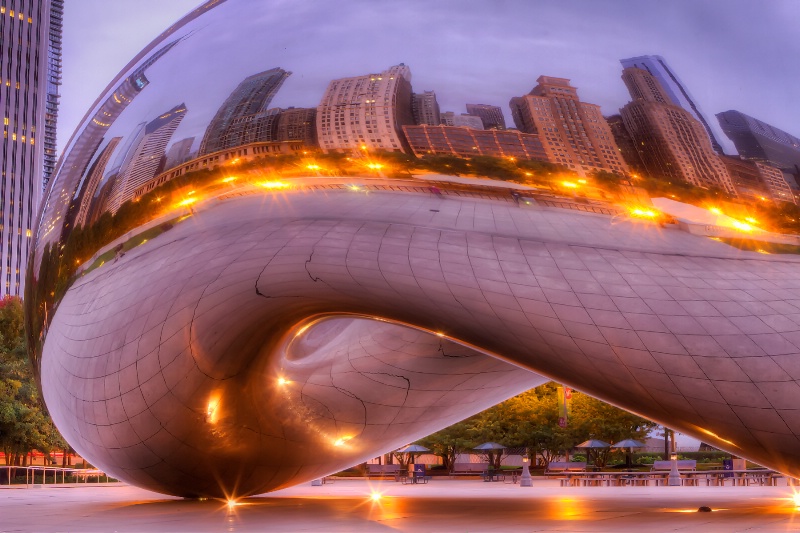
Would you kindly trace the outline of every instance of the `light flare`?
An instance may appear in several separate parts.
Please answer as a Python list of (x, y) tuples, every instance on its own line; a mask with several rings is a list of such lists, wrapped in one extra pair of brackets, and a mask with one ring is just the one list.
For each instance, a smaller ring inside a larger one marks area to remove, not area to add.
[(275, 180), (271, 181), (260, 182), (258, 185), (266, 189), (273, 190), (277, 190), (289, 188), (290, 186), (288, 183), (280, 181)]

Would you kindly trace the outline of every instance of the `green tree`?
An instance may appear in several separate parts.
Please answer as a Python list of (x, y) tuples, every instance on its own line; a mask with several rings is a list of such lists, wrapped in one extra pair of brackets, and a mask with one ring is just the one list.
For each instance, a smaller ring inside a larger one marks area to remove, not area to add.
[(0, 302), (0, 448), (5, 454), (6, 464), (24, 466), (31, 451), (36, 450), (48, 454), (55, 449), (63, 449), (67, 446), (42, 407), (28, 358), (22, 330), (23, 314), (21, 301), (14, 297), (7, 297)]

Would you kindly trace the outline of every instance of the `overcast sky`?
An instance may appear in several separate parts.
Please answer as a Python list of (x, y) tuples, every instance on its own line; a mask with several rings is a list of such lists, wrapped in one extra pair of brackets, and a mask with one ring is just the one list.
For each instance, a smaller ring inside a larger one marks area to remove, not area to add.
[[(273, 41), (286, 52), (276, 65), (294, 69), (293, 79), (313, 77), (313, 84), (292, 100), (285, 87), (274, 103), (314, 107), (325, 88), (323, 80), (378, 71), (404, 60), (412, 68), (414, 91), (435, 90), (443, 109), (463, 113), (467, 102), (498, 104), (508, 113), (508, 99), (529, 92), (540, 74), (570, 78), (582, 100), (601, 105), (605, 114), (613, 114), (630, 99), (620, 78), (619, 58), (650, 54), (662, 54), (693, 95), (711, 124), (716, 125), (715, 113), (736, 108), (800, 137), (800, 41), (797, 37), (800, 20), (800, 0), (698, 0), (563, 0), (558, 2), (533, 0), (405, 0), (344, 0), (322, 4), (308, 0), (275, 0), (251, 2), (270, 14), (283, 15), (287, 23), (272, 30)], [(198, 4), (197, 0), (137, 0), (133, 10), (129, 2), (102, 0), (70, 0), (65, 9), (63, 80), (58, 145), (63, 146), (89, 106), (123, 66), (166, 27)], [(339, 60), (305, 58), (302, 73), (287, 62), (302, 56), (311, 41), (336, 35)], [(228, 10), (244, 6), (244, 0), (228, 0)], [(728, 151), (733, 146), (719, 133)]]

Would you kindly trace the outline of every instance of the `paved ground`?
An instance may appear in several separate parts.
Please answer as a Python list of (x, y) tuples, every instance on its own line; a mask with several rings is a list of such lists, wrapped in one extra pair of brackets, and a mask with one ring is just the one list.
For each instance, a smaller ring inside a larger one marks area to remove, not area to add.
[[(800, 530), (800, 510), (794, 506), (791, 487), (666, 487), (561, 488), (548, 481), (535, 480), (533, 489), (514, 485), (464, 480), (435, 480), (426, 485), (403, 485), (392, 482), (371, 483), (363, 480), (342, 480), (318, 488), (305, 485), (245, 500), (232, 507), (217, 501), (188, 501), (162, 496), (126, 485), (0, 489), (0, 531), (230, 531), (437, 531), (471, 532), (544, 531), (770, 531)], [(711, 506), (712, 513), (697, 513), (698, 506)], [(371, 500), (372, 492), (383, 493), (379, 501)]]

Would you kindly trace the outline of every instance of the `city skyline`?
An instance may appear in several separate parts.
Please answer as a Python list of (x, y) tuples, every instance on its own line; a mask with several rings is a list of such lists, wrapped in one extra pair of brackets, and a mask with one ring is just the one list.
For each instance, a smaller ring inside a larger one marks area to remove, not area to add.
[[(714, 4), (681, 2), (635, 10), (624, 7), (627, 1), (604, 7), (578, 2), (568, 8), (507, 3), (491, 11), (485, 5), (457, 11), (446, 1), (426, 11), (426, 21), (415, 33), (383, 39), (363, 51), (354, 46), (351, 39), (333, 48), (360, 50), (357, 56), (348, 55), (349, 70), (336, 62), (318, 62), (318, 70), (305, 76), (316, 81), (316, 99), (309, 92), (287, 92), (276, 99), (275, 106), (315, 106), (329, 80), (384, 68), (403, 61), (414, 69), (417, 90), (435, 90), (442, 109), (464, 113), (466, 103), (477, 101), (501, 107), (510, 123), (509, 98), (525, 91), (530, 79), (542, 74), (570, 78), (585, 100), (600, 105), (604, 115), (613, 115), (628, 101), (619, 66), (619, 59), (655, 53), (666, 58), (708, 115), (735, 108), (796, 135), (794, 124), (800, 121), (800, 109), (792, 105), (792, 72), (781, 66), (780, 57), (789, 57), (799, 46), (791, 41), (789, 25), (800, 6), (787, 2), (774, 2), (760, 7), (736, 1), (724, 12), (714, 10)], [(75, 116), (91, 102), (118, 69), (144, 44), (167, 27), (170, 22), (196, 5), (196, 1), (176, 2), (150, 10), (145, 3), (139, 12), (148, 14), (145, 22), (134, 13), (117, 27), (113, 14), (120, 8), (103, 5), (110, 19), (96, 38), (105, 39), (103, 46), (93, 46), (95, 36), (69, 34), (71, 16), (81, 19), (96, 2), (85, 0), (67, 11), (64, 99), (75, 104), (61, 114), (59, 144), (61, 148), (81, 117)], [(277, 29), (275, 57), (264, 60), (292, 71), (294, 65), (281, 58), (301, 56), (307, 46), (301, 37), (313, 28), (333, 36), (332, 20), (315, 27), (314, 19), (332, 16), (320, 7), (301, 4), (281, 10), (306, 17), (303, 29), (293, 23)], [(349, 2), (335, 16), (355, 25), (377, 16), (372, 9), (363, 9), (362, 2)], [(415, 11), (385, 5), (381, 15), (400, 24)], [(479, 25), (487, 37), (474, 44), (468, 36), (469, 21)], [(752, 27), (770, 28), (770, 39), (741, 39), (741, 35), (754, 35)], [(97, 69), (69, 68), (73, 61), (96, 63), (91, 58), (103, 57)], [(727, 153), (734, 153), (733, 144), (712, 124)], [(432, 23), (447, 19), (446, 31), (427, 32)], [(528, 49), (523, 58), (504, 62), (495, 59)], [(422, 48), (435, 43), (435, 54), (421, 55)], [(404, 49), (394, 50), (397, 38), (408, 41)], [(771, 84), (770, 98), (756, 98)], [(358, 32), (361, 39), (374, 34), (371, 29)], [(135, 25), (135, 33), (124, 29)]]

